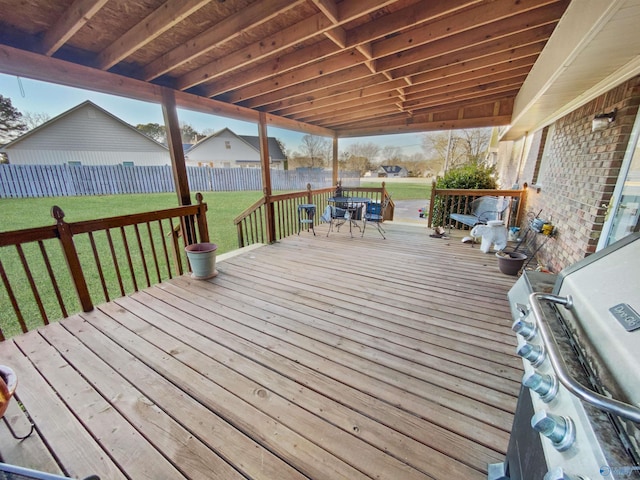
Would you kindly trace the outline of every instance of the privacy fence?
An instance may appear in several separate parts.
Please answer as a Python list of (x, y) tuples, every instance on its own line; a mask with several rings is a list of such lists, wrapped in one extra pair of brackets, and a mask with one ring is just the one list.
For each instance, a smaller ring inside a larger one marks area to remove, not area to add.
[[(65, 196), (101, 195), (174, 192), (175, 189), (171, 166), (131, 166), (113, 165), (109, 166), (41, 165), (17, 165), (5, 164), (0, 166), (0, 198), (13, 198)], [(186, 167), (191, 191), (221, 191), (262, 190), (261, 170), (256, 169), (193, 167)], [(319, 170), (289, 171), (271, 170), (272, 190), (305, 190), (308, 183), (315, 188), (332, 187), (332, 176), (330, 171)], [(359, 176), (357, 172), (340, 172), (340, 178), (344, 186), (359, 186)]]

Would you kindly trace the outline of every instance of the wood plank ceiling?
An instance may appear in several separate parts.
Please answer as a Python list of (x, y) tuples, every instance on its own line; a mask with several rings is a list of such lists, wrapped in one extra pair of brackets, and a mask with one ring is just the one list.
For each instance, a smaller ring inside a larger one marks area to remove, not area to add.
[(0, 0), (0, 41), (2, 45), (171, 88), (200, 96), (333, 130), (341, 137), (509, 124), (516, 94), (570, 2), (566, 0), (310, 0)]

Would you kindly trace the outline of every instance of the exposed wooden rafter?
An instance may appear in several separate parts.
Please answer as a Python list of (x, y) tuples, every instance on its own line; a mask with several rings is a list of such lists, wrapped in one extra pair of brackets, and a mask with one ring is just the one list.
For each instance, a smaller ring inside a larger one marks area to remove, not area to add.
[[(0, 9), (5, 13), (2, 51), (10, 62), (0, 62), (0, 71), (45, 79), (56, 79), (67, 84), (156, 100), (158, 86), (175, 90), (176, 106), (188, 104), (201, 110), (256, 120), (265, 112), (267, 125), (292, 125), (295, 129), (351, 135), (355, 132), (410, 131), (456, 125), (492, 125), (507, 121), (516, 96), (571, 0), (341, 0), (155, 0), (123, 6), (113, 0), (75, 0), (69, 8), (66, 0), (33, 0), (21, 2), (20, 15), (12, 15), (14, 0), (0, 0)], [(18, 68), (13, 61), (21, 50), (30, 65)]]

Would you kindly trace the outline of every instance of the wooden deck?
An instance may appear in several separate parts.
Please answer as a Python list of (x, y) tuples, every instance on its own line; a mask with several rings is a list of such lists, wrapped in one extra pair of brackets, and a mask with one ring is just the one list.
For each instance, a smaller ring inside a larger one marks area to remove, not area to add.
[[(363, 239), (344, 230), (326, 237), (326, 226), (317, 227), (318, 237), (307, 233), (239, 254), (218, 264), (219, 276), (207, 282), (181, 277), (0, 344), (0, 363), (11, 366), (19, 376), (17, 395), (36, 426), (36, 432), (22, 443), (12, 439), (1, 423), (0, 450), (5, 462), (80, 477), (95, 473), (103, 479), (362, 479), (485, 479), (487, 463), (503, 461), (521, 377), (506, 295), (515, 278), (499, 273), (495, 258), (457, 240), (433, 239), (424, 227), (388, 224), (386, 241), (372, 228)], [(14, 401), (6, 415), (18, 433), (28, 430), (25, 415)]]

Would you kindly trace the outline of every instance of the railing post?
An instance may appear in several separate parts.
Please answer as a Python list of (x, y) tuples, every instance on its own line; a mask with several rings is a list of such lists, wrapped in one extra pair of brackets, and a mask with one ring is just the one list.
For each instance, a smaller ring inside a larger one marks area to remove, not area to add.
[(309, 182), (307, 185), (307, 203), (309, 204), (313, 204), (313, 195), (311, 185)]
[(516, 217), (515, 226), (520, 226), (521, 219), (521, 215), (526, 201), (528, 185), (526, 182), (524, 182), (520, 195), (516, 212)]
[(206, 243), (209, 242), (209, 235), (206, 215), (207, 209), (207, 204), (203, 202), (203, 196), (199, 191), (196, 195), (196, 199), (198, 204), (198, 210), (197, 219), (200, 242)]
[(428, 228), (432, 228), (433, 214), (435, 204), (436, 192), (436, 183), (435, 179), (432, 183), (431, 195), (429, 208), (428, 219)]
[(183, 274), (183, 270), (182, 259), (180, 252), (179, 238), (181, 233), (181, 225), (176, 225), (167, 235), (171, 237), (172, 253), (174, 262), (175, 270), (176, 275), (179, 276)]
[(265, 190), (264, 194), (265, 202), (265, 220), (267, 239), (268, 244), (274, 243), (276, 241), (275, 216), (275, 210), (274, 205), (271, 199), (271, 195)]
[(73, 239), (73, 235), (68, 225), (64, 220), (64, 213), (60, 207), (54, 206), (51, 213), (56, 222), (58, 237), (61, 243), (63, 253), (83, 311), (86, 312), (93, 310), (93, 305), (88, 288)]

